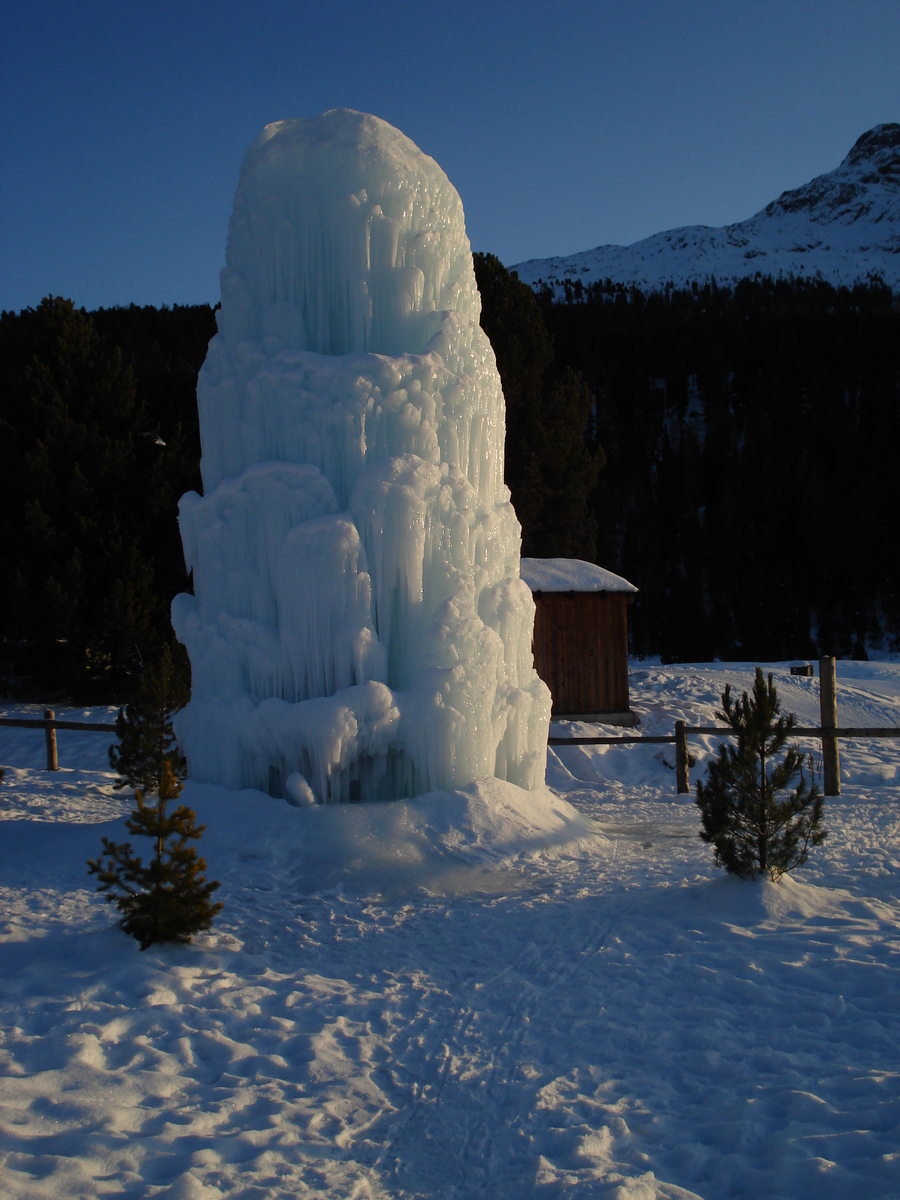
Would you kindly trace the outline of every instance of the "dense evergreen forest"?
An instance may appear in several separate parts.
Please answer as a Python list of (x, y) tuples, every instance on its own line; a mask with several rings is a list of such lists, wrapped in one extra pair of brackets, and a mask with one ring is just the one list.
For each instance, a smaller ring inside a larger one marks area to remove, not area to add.
[(647, 295), (618, 286), (596, 286), (557, 304), (545, 295), (539, 304), (559, 362), (576, 371), (594, 399), (595, 426), (587, 433), (605, 447), (607, 465), (594, 498), (597, 528), (596, 560), (629, 578), (642, 592), (631, 611), (633, 652), (682, 661), (783, 659), (825, 653), (859, 657), (885, 637), (896, 650), (900, 627), (900, 475), (895, 464), (900, 437), (900, 300), (881, 284), (837, 289), (823, 282), (754, 280), (730, 290), (711, 286)]
[[(648, 296), (620, 287), (573, 288), (562, 304), (534, 294), (491, 255), (475, 255), (485, 328), (495, 349), (507, 401), (507, 477), (522, 524), (525, 555), (587, 557), (624, 575), (642, 590), (630, 615), (633, 652), (683, 660), (788, 658), (824, 652), (857, 656), (884, 637), (896, 648), (900, 635), (900, 474), (893, 465), (900, 438), (900, 303), (880, 284), (846, 290), (818, 282), (747, 281), (732, 291), (711, 286)], [(177, 499), (200, 484), (195, 382), (216, 322), (211, 306), (78, 310), (69, 301), (49, 297), (36, 309), (0, 316), (0, 692), (119, 701), (133, 696), (143, 664), (173, 642), (168, 613), (172, 595), (188, 586), (177, 527)]]
[(174, 645), (169, 619), (170, 598), (187, 584), (177, 525), (177, 500), (186, 489), (199, 487), (199, 437), (196, 408), (196, 379), (216, 323), (211, 307), (102, 309), (89, 315), (64, 299), (46, 298), (37, 309), (0, 315), (0, 693), (16, 692), (48, 700), (64, 694), (80, 700), (120, 701), (134, 694), (144, 659), (155, 659), (165, 644)]

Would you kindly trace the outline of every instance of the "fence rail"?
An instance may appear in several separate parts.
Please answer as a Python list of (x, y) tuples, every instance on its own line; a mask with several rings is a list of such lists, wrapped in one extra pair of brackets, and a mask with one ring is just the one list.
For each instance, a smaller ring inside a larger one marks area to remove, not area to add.
[[(820, 737), (824, 735), (839, 738), (893, 738), (900, 737), (900, 727), (841, 727), (833, 728), (794, 726), (790, 735)], [(571, 737), (548, 737), (548, 745), (651, 743), (676, 743), (678, 738), (674, 735), (643, 735)], [(685, 735), (735, 736), (734, 730), (727, 726), (685, 726)], [(35, 722), (35, 727), (42, 727), (42, 722)]]
[(677, 740), (674, 735), (632, 735), (575, 737), (548, 737), (549, 746), (564, 745), (584, 745), (642, 743), (673, 743)]
[(108, 723), (60, 720), (56, 719), (54, 709), (44, 709), (44, 718), (14, 718), (0, 717), (0, 726), (40, 729), (44, 729), (45, 733), (47, 761), (47, 771), (59, 770), (56, 730), (60, 729), (93, 732), (116, 732), (116, 725)]
[[(794, 726), (790, 735), (821, 739), (823, 748), (824, 792), (826, 796), (840, 795), (840, 763), (837, 743), (839, 738), (900, 738), (900, 727), (841, 727), (837, 725), (836, 677), (834, 657), (823, 657), (820, 661), (820, 698), (821, 726)], [(579, 745), (674, 744), (676, 748), (676, 787), (679, 794), (690, 793), (688, 736), (713, 736), (726, 737), (737, 736), (731, 726), (688, 726), (684, 721), (676, 721), (674, 735), (602, 735), (582, 737), (549, 737), (549, 746)]]
[[(820, 661), (820, 706), (822, 725), (813, 727), (795, 726), (791, 731), (792, 736), (813, 737), (822, 740), (825, 795), (840, 795), (840, 773), (837, 741), (841, 738), (900, 738), (900, 727), (838, 727), (837, 720), (835, 661), (834, 657), (823, 657)], [(581, 737), (548, 737), (548, 746), (585, 745), (674, 744), (676, 748), (676, 781), (678, 794), (690, 792), (689, 768), (690, 764), (687, 746), (687, 736), (735, 736), (735, 732), (729, 725), (691, 726), (682, 721), (676, 721), (674, 735), (601, 735)], [(53, 709), (45, 709), (43, 718), (16, 718), (0, 717), (0, 726), (45, 729), (48, 770), (59, 770), (56, 729), (92, 732), (116, 733), (116, 725), (112, 723), (58, 720)]]
[(116, 732), (116, 724), (92, 722), (84, 722), (54, 719), (50, 720), (39, 718), (20, 719), (16, 718), (0, 718), (0, 726), (16, 726), (25, 728), (42, 729), (47, 728), (99, 732)]

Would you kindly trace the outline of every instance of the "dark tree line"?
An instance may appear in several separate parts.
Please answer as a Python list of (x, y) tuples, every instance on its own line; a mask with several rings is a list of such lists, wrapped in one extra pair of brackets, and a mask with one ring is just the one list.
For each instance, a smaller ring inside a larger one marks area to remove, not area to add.
[(187, 585), (177, 526), (177, 500), (185, 489), (199, 486), (199, 442), (195, 394), (197, 374), (216, 324), (210, 306), (171, 309), (132, 308), (84, 313), (67, 300), (47, 297), (38, 308), (0, 317), (0, 690), (120, 701), (134, 695), (144, 658), (155, 659), (172, 638), (168, 609), (173, 594)]
[[(496, 354), (507, 403), (506, 475), (523, 529), (523, 554), (592, 559), (626, 576), (641, 589), (630, 616), (633, 651), (682, 660), (786, 658), (820, 653), (862, 654), (867, 638), (900, 638), (900, 474), (893, 465), (900, 439), (900, 302), (881, 284), (840, 290), (820, 282), (747, 281), (733, 290), (710, 287), (646, 295), (620, 287), (573, 288), (562, 304), (535, 294), (490, 255), (475, 255), (483, 322)], [(124, 702), (138, 694), (142, 663), (175, 646), (169, 622), (170, 599), (188, 586), (177, 525), (177, 498), (200, 485), (196, 382), (216, 321), (210, 306), (79, 311), (67, 300), (48, 298), (36, 309), (0, 317), (0, 690)]]
[(785, 658), (823, 653), (862, 656), (867, 639), (900, 637), (900, 476), (894, 462), (900, 438), (900, 301), (880, 283), (847, 289), (816, 281), (755, 280), (727, 290), (711, 286), (646, 295), (614, 285), (596, 286), (557, 304), (544, 295), (540, 305), (558, 361), (580, 372), (595, 399), (597, 434), (609, 457), (596, 496), (597, 560), (629, 578), (642, 592), (631, 612), (634, 651), (684, 660)]
[(523, 530), (523, 556), (594, 558), (597, 534), (594, 498), (599, 474), (604, 464), (604, 451), (594, 436), (593, 396), (573, 368), (556, 360), (553, 342), (533, 290), (504, 268), (494, 255), (474, 254), (475, 273), (482, 300), (481, 324), (495, 351), (506, 403), (507, 432), (505, 477)]

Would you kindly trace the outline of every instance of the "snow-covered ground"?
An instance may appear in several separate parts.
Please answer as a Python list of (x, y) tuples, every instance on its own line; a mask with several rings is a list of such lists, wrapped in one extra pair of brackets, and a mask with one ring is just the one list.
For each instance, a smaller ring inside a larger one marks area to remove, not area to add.
[[(778, 883), (741, 884), (714, 870), (692, 797), (676, 797), (670, 747), (572, 748), (549, 754), (550, 793), (524, 793), (499, 782), (414, 801), (299, 810), (262, 795), (189, 784), (183, 795), (209, 827), (201, 845), (226, 906), (212, 931), (188, 947), (140, 949), (118, 929), (84, 869), (104, 834), (120, 838), (130, 799), (113, 791), (103, 735), (59, 732), (60, 773), (44, 773), (43, 732), (0, 728), (0, 819), (0, 1195), (14, 1197), (509, 1197), (882, 1197), (900, 1194), (900, 742), (841, 743), (844, 795), (825, 804), (829, 836), (804, 869)], [(676, 718), (709, 723), (725, 681), (748, 688), (753, 665), (663, 666), (632, 663), (632, 697), (645, 733), (670, 732)], [(838, 664), (840, 722), (900, 726), (900, 663)], [(789, 676), (784, 664), (773, 667), (784, 704), (805, 724), (817, 723), (818, 681)], [(696, 739), (696, 780), (714, 743)]]

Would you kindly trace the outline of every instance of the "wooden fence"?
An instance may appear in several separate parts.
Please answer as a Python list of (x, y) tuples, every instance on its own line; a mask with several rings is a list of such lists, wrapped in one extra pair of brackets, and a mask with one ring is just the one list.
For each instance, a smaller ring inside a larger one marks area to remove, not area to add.
[[(821, 725), (816, 727), (794, 726), (791, 735), (821, 738), (823, 751), (824, 795), (829, 796), (841, 795), (838, 738), (900, 738), (900, 727), (839, 727), (837, 723), (836, 670), (834, 657), (823, 657), (820, 661), (820, 701)], [(674, 744), (676, 748), (676, 787), (679, 794), (690, 793), (688, 736), (736, 736), (729, 726), (688, 726), (684, 721), (676, 721), (674, 735), (603, 735), (583, 737), (549, 737), (549, 746), (581, 745)], [(43, 718), (0, 718), (0, 726), (45, 729), (48, 771), (59, 770), (56, 729), (116, 733), (116, 725), (109, 723), (57, 720), (53, 709), (45, 709)]]
[[(823, 755), (824, 795), (839, 796), (841, 789), (838, 738), (900, 738), (900, 727), (839, 727), (837, 723), (836, 670), (835, 659), (831, 656), (820, 659), (820, 703), (821, 725), (816, 727), (794, 726), (791, 735), (815, 737), (822, 740)], [(676, 748), (676, 787), (679, 794), (690, 793), (689, 758), (687, 739), (690, 735), (728, 737), (737, 736), (729, 726), (688, 726), (684, 721), (676, 721), (674, 735), (645, 736), (641, 735), (576, 737), (549, 737), (548, 744), (552, 746), (642, 743), (647, 744), (674, 744)]]
[(61, 729), (94, 732), (109, 732), (116, 733), (116, 725), (109, 723), (57, 720), (53, 709), (44, 709), (44, 718), (10, 718), (0, 717), (0, 726), (8, 726), (25, 728), (44, 729), (45, 733), (47, 758), (47, 770), (54, 771), (59, 770), (56, 730)]

